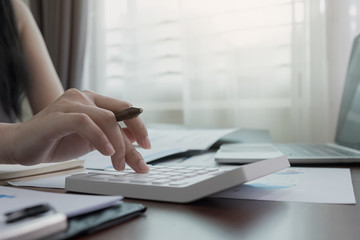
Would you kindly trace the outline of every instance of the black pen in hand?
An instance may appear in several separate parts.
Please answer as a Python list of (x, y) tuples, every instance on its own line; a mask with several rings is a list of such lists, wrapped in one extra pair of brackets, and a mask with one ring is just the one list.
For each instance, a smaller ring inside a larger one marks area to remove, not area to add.
[(116, 120), (119, 122), (120, 121), (128, 120), (134, 118), (135, 118), (143, 112), (143, 109), (141, 108), (130, 107), (130, 108), (124, 110), (119, 112), (115, 113)]

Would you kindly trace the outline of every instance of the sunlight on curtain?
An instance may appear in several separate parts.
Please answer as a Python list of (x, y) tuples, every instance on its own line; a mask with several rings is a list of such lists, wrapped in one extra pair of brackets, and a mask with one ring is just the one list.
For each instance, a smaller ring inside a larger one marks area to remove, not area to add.
[[(97, 62), (92, 66), (104, 72), (98, 75), (96, 83), (90, 84), (93, 89), (107, 95), (125, 100), (145, 109), (142, 117), (146, 123), (174, 123), (194, 127), (228, 127), (269, 129), (274, 141), (287, 141), (326, 140), (328, 99), (326, 75), (326, 66), (325, 24), (321, 10), (321, 0), (312, 1), (306, 0), (193, 0), (107, 0), (98, 2), (96, 9), (104, 8), (103, 22), (95, 21), (98, 27), (104, 27), (103, 32), (97, 33), (94, 41), (104, 45), (95, 56)], [(312, 118), (319, 114), (322, 126), (315, 124), (317, 132), (315, 138)], [(91, 49), (98, 48), (96, 43)], [(312, 28), (310, 24), (317, 26)]]

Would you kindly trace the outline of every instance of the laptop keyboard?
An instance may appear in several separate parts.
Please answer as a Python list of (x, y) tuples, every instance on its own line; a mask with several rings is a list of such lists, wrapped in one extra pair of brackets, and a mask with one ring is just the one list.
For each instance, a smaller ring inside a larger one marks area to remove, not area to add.
[(338, 148), (334, 148), (330, 146), (318, 144), (276, 144), (276, 147), (287, 156), (290, 157), (308, 157), (306, 156), (312, 157), (316, 156), (325, 157), (332, 157), (337, 156), (341, 157), (348, 156), (359, 156), (359, 154), (354, 153), (350, 151), (343, 150)]

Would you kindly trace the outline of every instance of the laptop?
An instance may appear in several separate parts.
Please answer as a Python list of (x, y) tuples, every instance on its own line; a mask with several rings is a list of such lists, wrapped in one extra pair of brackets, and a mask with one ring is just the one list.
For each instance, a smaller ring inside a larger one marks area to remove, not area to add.
[(355, 163), (360, 162), (360, 70), (360, 34), (354, 40), (346, 78), (336, 132), (335, 142), (324, 144), (289, 143), (279, 144), (225, 144), (220, 147), (215, 156), (215, 160), (220, 163), (246, 163), (284, 155), (288, 157), (290, 163), (301, 164)]

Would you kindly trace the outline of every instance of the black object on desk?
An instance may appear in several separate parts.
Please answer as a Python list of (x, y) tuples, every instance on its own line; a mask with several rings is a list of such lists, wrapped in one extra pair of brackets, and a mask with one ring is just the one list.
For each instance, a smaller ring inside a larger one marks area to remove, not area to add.
[(67, 229), (67, 219), (65, 214), (56, 212), (48, 203), (44, 203), (23, 208), (10, 212), (4, 213), (4, 219), (0, 223), (0, 233), (1, 231), (0, 239), (6, 240), (19, 239), (46, 239), (54, 237), (55, 235), (64, 231)]
[(68, 219), (68, 227), (67, 231), (60, 234), (55, 237), (55, 239), (67, 239), (96, 232), (129, 220), (135, 217), (142, 215), (146, 211), (146, 207), (144, 205), (140, 204), (121, 202), (110, 207), (86, 214), (78, 216)]
[(6, 221), (6, 223), (11, 223), (22, 220), (28, 218), (37, 216), (48, 212), (52, 210), (53, 210), (51, 206), (47, 204), (41, 204), (37, 205), (29, 207), (11, 212), (5, 213)]

